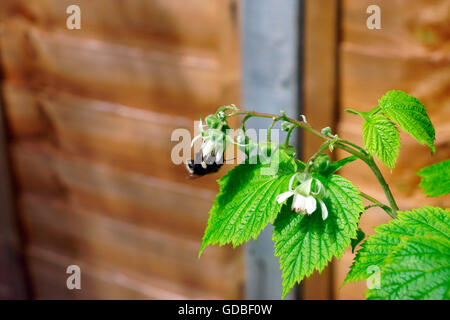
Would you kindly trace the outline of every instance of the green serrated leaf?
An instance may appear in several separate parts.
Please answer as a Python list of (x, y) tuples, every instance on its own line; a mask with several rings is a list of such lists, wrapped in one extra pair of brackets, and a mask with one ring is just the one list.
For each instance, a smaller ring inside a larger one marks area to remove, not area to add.
[(450, 210), (436, 207), (425, 206), (425, 207), (408, 211), (398, 212), (398, 218), (393, 220), (386, 224), (375, 227), (376, 234), (369, 237), (362, 245), (360, 250), (358, 250), (350, 270), (343, 284), (353, 281), (357, 281), (366, 280), (369, 276), (367, 270), (374, 265), (380, 268), (384, 265), (386, 257), (401, 243), (403, 237), (419, 235), (440, 236), (446, 237), (450, 239)]
[(332, 174), (336, 172), (346, 165), (346, 164), (350, 163), (354, 161), (359, 158), (356, 156), (351, 156), (347, 157), (337, 161), (331, 162), (325, 172), (322, 173), (326, 176), (327, 176)]
[(386, 264), (381, 268), (380, 277), (380, 287), (368, 290), (366, 296), (369, 299), (384, 300), (408, 299), (421, 300), (437, 300), (450, 299), (450, 242), (447, 237), (439, 236), (414, 236), (405, 240), (393, 250), (386, 259)]
[(450, 193), (450, 160), (446, 160), (441, 162), (440, 162), (424, 168), (417, 172), (417, 173), (421, 178), (420, 186), (427, 195), (431, 197), (436, 197), (448, 194)]
[(227, 175), (218, 180), (220, 190), (210, 211), (210, 215), (201, 246), (199, 257), (207, 245), (232, 243), (234, 247), (252, 238), (256, 238), (260, 232), (268, 223), (272, 223), (282, 207), (275, 200), (277, 195), (287, 190), (290, 179), (297, 169), (295, 161), (282, 151), (277, 151), (278, 156), (269, 163), (251, 164), (242, 164), (229, 171)]
[(427, 115), (425, 106), (416, 98), (399, 90), (393, 90), (386, 93), (379, 101), (379, 105), (384, 113), (393, 121), (399, 125), (403, 129), (416, 139), (419, 143), (428, 145), (433, 153), (435, 152), (435, 148), (434, 144), (435, 138), (435, 130), (428, 115)]
[(368, 119), (363, 123), (363, 134), (364, 144), (369, 153), (376, 155), (384, 164), (390, 168), (394, 168), (399, 153), (400, 145), (400, 137), (399, 132), (395, 124), (382, 114), (377, 114), (366, 118)]
[(354, 251), (359, 244), (363, 241), (365, 237), (365, 234), (359, 227), (357, 231), (356, 237), (351, 240), (352, 253), (354, 253)]
[(322, 220), (320, 209), (310, 215), (303, 215), (291, 211), (289, 205), (284, 206), (275, 222), (275, 227), (273, 237), (275, 244), (275, 256), (279, 256), (283, 280), (283, 299), (295, 283), (300, 282), (303, 278), (312, 274), (317, 269), (320, 273), (334, 256), (341, 257), (345, 250), (356, 235), (359, 213), (364, 210), (363, 203), (358, 190), (352, 183), (340, 176), (334, 175), (327, 178), (321, 177), (321, 181), (329, 195), (324, 199), (329, 212), (327, 220)]

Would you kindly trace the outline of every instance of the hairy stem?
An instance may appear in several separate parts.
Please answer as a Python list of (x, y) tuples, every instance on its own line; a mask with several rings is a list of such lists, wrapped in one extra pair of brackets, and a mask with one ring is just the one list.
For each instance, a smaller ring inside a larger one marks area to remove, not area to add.
[(291, 127), (287, 133), (285, 141), (285, 146), (287, 147), (289, 144), (291, 134), (296, 127), (297, 126), (293, 126), (292, 129)]
[(374, 160), (372, 156), (368, 156), (364, 155), (359, 152), (355, 152), (354, 149), (348, 148), (344, 145), (337, 143), (335, 146), (352, 154), (358, 157), (367, 164), (372, 171), (376, 177), (381, 186), (386, 197), (392, 210), (392, 216), (394, 219), (397, 215), (398, 207), (390, 189)]
[(372, 156), (367, 153), (363, 148), (353, 143), (343, 139), (328, 136), (313, 128), (306, 122), (287, 117), (284, 113), (280, 116), (272, 114), (240, 110), (229, 113), (228, 117), (240, 115), (250, 116), (274, 119), (269, 129), (268, 135), (270, 138), (270, 130), (276, 121), (283, 120), (294, 124), (298, 127), (300, 127), (321, 138), (326, 141), (336, 140), (334, 146), (349, 153), (358, 157), (368, 165), (378, 180), (390, 205), (391, 217), (395, 218), (397, 215), (398, 207), (390, 189), (374, 160)]
[(272, 116), (273, 120), (268, 129), (267, 134), (267, 142), (269, 143), (271, 140), (271, 131), (276, 122), (279, 120), (279, 117), (275, 116)]
[(252, 115), (251, 114), (247, 114), (242, 121), (241, 126), (242, 131), (245, 133), (246, 131), (245, 125), (246, 121), (252, 117)]
[(393, 212), (393, 218), (397, 217), (397, 212), (399, 209), (393, 196), (388, 185), (379, 169), (374, 160), (373, 157), (370, 157), (365, 160), (363, 159), (370, 168), (378, 180), (383, 189), (383, 190), (388, 201)]
[(360, 191), (360, 195), (364, 198), (372, 202), (374, 204), (365, 207), (366, 210), (372, 207), (379, 207), (383, 209), (385, 211), (393, 218), (397, 217), (396, 216), (396, 212), (393, 211), (392, 208), (384, 204), (373, 197), (365, 193)]

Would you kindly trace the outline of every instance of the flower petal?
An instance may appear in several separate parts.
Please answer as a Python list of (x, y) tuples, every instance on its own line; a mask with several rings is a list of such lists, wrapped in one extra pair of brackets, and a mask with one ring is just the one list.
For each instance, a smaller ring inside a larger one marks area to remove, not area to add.
[(276, 197), (276, 201), (281, 204), (282, 203), (286, 201), (286, 199), (287, 199), (293, 195), (295, 193), (291, 191), (288, 191), (280, 194)]
[(299, 213), (305, 213), (305, 197), (297, 193), (295, 193), (291, 209), (296, 212)]
[(192, 148), (194, 144), (198, 139), (202, 137), (200, 133), (199, 135), (195, 136), (192, 141), (191, 144), (191, 148)]
[(314, 197), (310, 196), (307, 196), (305, 200), (305, 208), (308, 214), (311, 214), (316, 210), (317, 206), (316, 199)]
[(207, 140), (203, 147), (202, 148), (203, 153), (203, 157), (208, 157), (211, 153), (214, 147), (214, 144), (211, 140)]
[(224, 152), (223, 147), (218, 149), (215, 152), (215, 157), (216, 163), (221, 163), (222, 161), (223, 156)]
[(328, 211), (326, 206), (323, 200), (319, 200), (319, 203), (321, 207), (322, 217), (323, 220), (326, 220), (328, 216)]

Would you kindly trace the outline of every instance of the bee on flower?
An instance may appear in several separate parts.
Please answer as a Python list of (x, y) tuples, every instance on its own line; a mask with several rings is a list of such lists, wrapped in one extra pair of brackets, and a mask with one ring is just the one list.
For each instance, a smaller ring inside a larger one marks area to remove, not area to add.
[[(279, 194), (276, 199), (279, 204), (284, 203), (288, 198), (293, 197), (291, 209), (293, 211), (302, 214), (306, 214), (310, 215), (315, 212), (318, 206), (320, 206), (323, 220), (327, 219), (328, 215), (328, 210), (324, 201), (323, 200), (326, 196), (326, 191), (322, 184), (318, 179), (314, 178), (308, 173), (296, 173), (291, 177), (289, 184), (289, 191)], [(294, 183), (298, 183), (298, 186), (293, 187)]]
[(225, 120), (221, 120), (221, 118), (215, 115), (210, 115), (205, 119), (206, 125), (200, 119), (199, 128), (200, 133), (191, 141), (191, 147), (193, 147), (194, 143), (200, 139), (202, 140), (201, 150), (195, 154), (194, 159), (186, 161), (186, 167), (190, 174), (196, 176), (202, 176), (211, 173), (217, 172), (223, 164), (223, 157), (227, 142), (226, 130), (230, 128), (229, 127)]
[(201, 139), (202, 143), (200, 151), (196, 153), (193, 160), (188, 160), (186, 163), (186, 167), (190, 174), (194, 176), (202, 176), (211, 173), (217, 172), (223, 165), (224, 161), (223, 157), (228, 143), (230, 143), (241, 145), (241, 144), (235, 142), (227, 133), (230, 128), (227, 122), (227, 110), (237, 111), (237, 107), (233, 105), (220, 107), (215, 114), (208, 115), (205, 119), (205, 125), (200, 118), (199, 129), (199, 134), (195, 136), (191, 143), (191, 147), (193, 147), (195, 142)]

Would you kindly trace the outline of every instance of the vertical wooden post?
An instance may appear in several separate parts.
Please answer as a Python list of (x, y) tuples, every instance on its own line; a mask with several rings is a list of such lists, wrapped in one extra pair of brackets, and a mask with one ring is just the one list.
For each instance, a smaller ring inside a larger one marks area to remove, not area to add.
[[(338, 67), (338, 52), (337, 48), (339, 31), (339, 6), (337, 0), (304, 0), (304, 21), (303, 32), (304, 36), (303, 51), (303, 111), (308, 121), (316, 128), (322, 128), (328, 126), (335, 132), (338, 98), (337, 94), (338, 90), (337, 75)], [(301, 299), (332, 299), (332, 265), (329, 265), (320, 275), (316, 272), (309, 278), (304, 280), (301, 285)], [(316, 152), (322, 142), (319, 138), (305, 132), (302, 138), (304, 160)]]
[[(299, 60), (300, 9), (301, 1), (293, 0), (243, 0), (242, 5), (242, 42), (243, 64), (243, 107), (250, 110), (273, 113), (278, 113), (282, 110), (291, 117), (298, 117), (300, 112), (299, 101)], [(281, 283), (281, 273), (277, 259), (273, 257), (272, 226), (268, 226), (259, 236), (257, 241), (250, 241), (247, 246), (247, 264), (246, 299), (280, 299), (282, 290)], [(265, 120), (252, 118), (247, 123), (247, 128), (267, 128), (269, 123)], [(298, 296), (293, 289), (287, 299), (293, 299)]]

